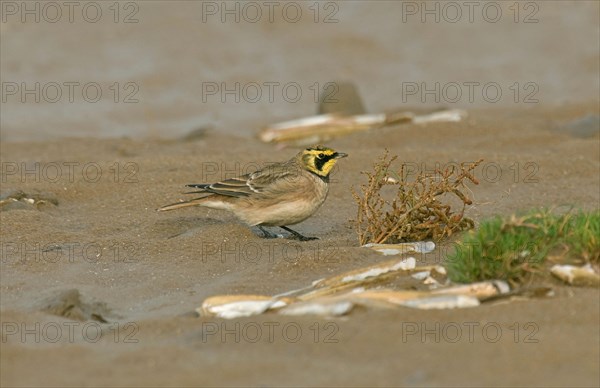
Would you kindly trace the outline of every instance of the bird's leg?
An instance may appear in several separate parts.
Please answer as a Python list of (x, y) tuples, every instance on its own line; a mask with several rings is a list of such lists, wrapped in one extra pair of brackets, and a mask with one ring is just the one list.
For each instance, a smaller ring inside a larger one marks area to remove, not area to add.
[(285, 226), (281, 226), (279, 227), (289, 232), (297, 239), (301, 241), (306, 241), (315, 240), (319, 238), (317, 237), (307, 237)]
[(273, 239), (271, 238), (276, 238), (280, 237), (278, 235), (267, 230), (262, 227), (263, 226), (258, 226), (258, 227), (263, 234), (262, 238)]

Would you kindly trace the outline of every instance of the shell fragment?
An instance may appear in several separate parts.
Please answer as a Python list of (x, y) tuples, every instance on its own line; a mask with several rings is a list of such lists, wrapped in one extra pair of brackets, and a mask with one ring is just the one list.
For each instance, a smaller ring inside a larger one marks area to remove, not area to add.
[(598, 286), (600, 283), (600, 275), (594, 271), (590, 264), (586, 265), (581, 267), (570, 265), (554, 265), (551, 269), (551, 273), (558, 278), (569, 284), (579, 286)]
[(196, 310), (202, 316), (211, 316), (228, 319), (243, 317), (261, 314), (272, 308), (274, 309), (282, 307), (288, 304), (287, 300), (273, 298), (273, 297), (258, 295), (224, 295), (222, 296), (216, 296), (208, 298), (204, 301), (202, 306)]
[(279, 310), (278, 313), (284, 315), (315, 315), (325, 317), (341, 316), (350, 312), (355, 305), (350, 301), (345, 300), (339, 301), (322, 299), (324, 300), (316, 300), (296, 303), (285, 307)]
[(424, 124), (436, 122), (455, 122), (463, 120), (467, 114), (464, 110), (447, 110), (419, 116), (409, 112), (395, 112), (387, 114), (365, 114), (359, 115), (325, 114), (273, 124), (263, 129), (259, 134), (259, 139), (264, 142), (270, 142), (303, 145), (325, 141), (352, 133), (370, 130), (370, 129), (407, 123)]
[[(335, 317), (349, 314), (357, 306), (373, 309), (394, 309), (400, 306), (419, 309), (446, 309), (475, 307), (484, 302), (516, 295), (531, 296), (548, 295), (548, 290), (544, 289), (542, 295), (537, 290), (521, 289), (511, 290), (507, 282), (500, 280), (485, 281), (469, 284), (449, 285), (444, 267), (438, 265), (416, 266), (416, 259), (412, 256), (376, 264), (315, 281), (306, 287), (282, 293), (276, 296), (254, 295), (224, 295), (207, 298), (197, 310), (203, 316), (231, 319), (269, 313), (294, 316), (305, 315), (313, 315), (321, 317)], [(582, 278), (589, 282), (598, 281), (598, 274), (590, 267), (554, 266), (551, 273), (573, 283)], [(432, 246), (425, 242), (413, 243), (412, 250), (428, 251)]]
[(424, 298), (409, 300), (401, 303), (402, 306), (426, 310), (433, 309), (445, 309), (462, 308), (475, 307), (480, 305), (480, 301), (475, 297), (467, 295), (438, 295)]
[(416, 253), (428, 253), (432, 252), (435, 248), (435, 243), (429, 241), (425, 242), (420, 240), (420, 242), (416, 242), (393, 244), (383, 244), (369, 243), (362, 246), (379, 252), (386, 256), (391, 255), (395, 255), (413, 252)]

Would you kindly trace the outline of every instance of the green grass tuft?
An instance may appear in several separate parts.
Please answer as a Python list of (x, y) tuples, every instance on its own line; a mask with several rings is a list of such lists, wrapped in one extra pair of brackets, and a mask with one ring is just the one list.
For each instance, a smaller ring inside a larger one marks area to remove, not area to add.
[(447, 257), (447, 268), (450, 279), (456, 282), (466, 283), (494, 279), (501, 279), (516, 283), (521, 282), (531, 274), (541, 269), (549, 252), (557, 249), (566, 257), (580, 259), (586, 262), (600, 263), (600, 211), (587, 213), (580, 211), (557, 215), (547, 210), (535, 210), (521, 216), (514, 215), (506, 219), (498, 216), (482, 222), (478, 229), (468, 232), (456, 246), (454, 251)]
[(600, 211), (598, 212), (588, 214), (582, 213), (577, 214), (573, 219), (570, 234), (567, 239), (573, 254), (589, 262), (600, 263)]

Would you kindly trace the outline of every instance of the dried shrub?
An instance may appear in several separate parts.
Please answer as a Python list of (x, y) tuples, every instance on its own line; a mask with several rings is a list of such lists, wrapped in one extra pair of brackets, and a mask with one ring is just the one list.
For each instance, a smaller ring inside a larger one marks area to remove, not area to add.
[[(397, 156), (390, 157), (387, 149), (380, 160), (374, 164), (373, 172), (361, 172), (368, 177), (368, 183), (360, 186), (360, 194), (353, 189), (353, 195), (358, 205), (357, 218), (354, 222), (360, 244), (373, 243), (394, 243), (406, 241), (419, 241), (429, 239), (438, 241), (451, 235), (456, 232), (474, 228), (474, 221), (464, 216), (466, 208), (473, 203), (470, 198), (464, 194), (465, 180), (478, 184), (477, 180), (473, 175), (473, 171), (484, 159), (468, 164), (464, 163), (460, 165), (460, 169), (455, 166), (450, 166), (442, 170), (437, 169), (430, 173), (419, 172), (413, 180), (409, 180), (409, 172), (404, 162), (396, 172), (391, 167)], [(447, 195), (455, 196), (463, 206), (458, 212), (452, 211), (451, 205), (440, 200)], [(389, 186), (397, 187), (395, 196), (391, 201), (384, 198), (381, 190)]]

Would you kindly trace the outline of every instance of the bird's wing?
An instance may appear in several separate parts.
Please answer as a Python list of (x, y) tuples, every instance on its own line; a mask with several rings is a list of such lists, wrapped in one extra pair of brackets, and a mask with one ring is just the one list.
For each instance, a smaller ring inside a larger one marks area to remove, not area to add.
[(297, 175), (297, 171), (288, 167), (282, 165), (276, 164), (267, 167), (253, 173), (234, 178), (228, 179), (208, 185), (204, 184), (198, 184), (186, 185), (192, 187), (203, 189), (191, 193), (211, 193), (235, 197), (245, 197), (268, 192), (272, 193), (278, 191), (277, 188), (283, 180), (292, 179)]

